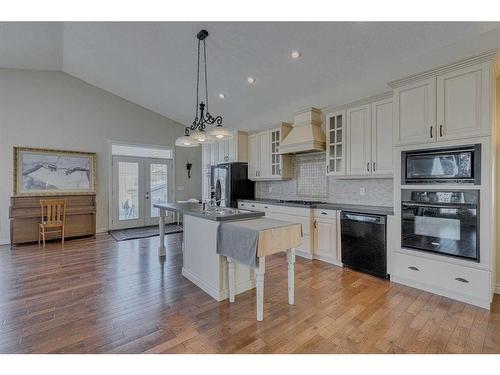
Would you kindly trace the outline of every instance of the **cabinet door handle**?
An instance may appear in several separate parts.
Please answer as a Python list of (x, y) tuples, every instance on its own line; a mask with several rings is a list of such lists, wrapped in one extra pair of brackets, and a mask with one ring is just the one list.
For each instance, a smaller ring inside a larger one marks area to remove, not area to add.
[(326, 166), (327, 173), (329, 173), (329, 165)]
[(441, 123), (439, 130), (440, 128), (440, 137), (443, 137), (443, 126)]
[(470, 282), (466, 279), (459, 277), (457, 278), (455, 278), (455, 280), (463, 283), (468, 283)]
[(407, 268), (413, 271), (420, 271), (419, 268), (418, 268), (414, 266), (410, 266)]
[(367, 166), (367, 172), (371, 171), (369, 169), (369, 167), (370, 163), (368, 161)]
[(322, 215), (327, 215), (327, 213), (325, 212), (321, 212)]
[(313, 225), (316, 230), (317, 227), (317, 223), (315, 219)]
[(430, 138), (433, 138), (433, 126), (430, 126)]
[(376, 170), (376, 162), (373, 162), (372, 169), (373, 172), (377, 171)]

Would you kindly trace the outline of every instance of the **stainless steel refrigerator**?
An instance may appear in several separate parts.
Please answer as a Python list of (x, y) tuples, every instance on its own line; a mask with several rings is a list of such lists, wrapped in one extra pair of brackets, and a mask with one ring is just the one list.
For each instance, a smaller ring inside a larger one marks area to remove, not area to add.
[(237, 207), (238, 199), (255, 199), (255, 186), (254, 182), (248, 179), (248, 164), (243, 162), (234, 162), (232, 163), (225, 163), (214, 166), (211, 167), (211, 197), (217, 199), (219, 205), (223, 207)]

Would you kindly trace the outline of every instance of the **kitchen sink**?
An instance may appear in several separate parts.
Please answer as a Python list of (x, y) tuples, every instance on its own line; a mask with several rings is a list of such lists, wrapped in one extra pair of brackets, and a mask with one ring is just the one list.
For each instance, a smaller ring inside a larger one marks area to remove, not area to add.
[(218, 216), (233, 215), (240, 214), (249, 213), (250, 211), (243, 210), (231, 208), (221, 207), (216, 207), (218, 208), (204, 210), (202, 214), (209, 215), (214, 215)]

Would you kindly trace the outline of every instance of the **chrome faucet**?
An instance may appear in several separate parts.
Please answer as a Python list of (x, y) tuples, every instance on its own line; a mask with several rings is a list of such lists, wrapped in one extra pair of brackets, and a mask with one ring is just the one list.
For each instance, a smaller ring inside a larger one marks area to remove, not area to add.
[[(216, 200), (215, 198), (211, 198), (211, 199), (204, 202), (203, 203), (203, 210), (207, 210), (207, 209), (211, 211), (216, 209), (217, 204), (221, 202), (221, 200)], [(207, 207), (208, 205), (208, 209)]]

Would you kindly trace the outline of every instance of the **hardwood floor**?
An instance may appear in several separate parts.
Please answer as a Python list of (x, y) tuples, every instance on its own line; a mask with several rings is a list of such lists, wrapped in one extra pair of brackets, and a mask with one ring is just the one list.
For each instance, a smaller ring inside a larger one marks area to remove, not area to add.
[(500, 297), (496, 296), (491, 312), (449, 299), (320, 262), (296, 258), (296, 306), (287, 305), (287, 270), (285, 257), (281, 255), (268, 258), (266, 276), (264, 322), (255, 321), (255, 290), (237, 296), (236, 303), (217, 302), (181, 276), (182, 255), (180, 249), (182, 234), (166, 236), (168, 244), (166, 258), (160, 260), (157, 255), (158, 237), (116, 243), (110, 236), (67, 241), (63, 249), (60, 243), (50, 243), (44, 251), (35, 246), (19, 247), (13, 250), (0, 246), (0, 352), (5, 353), (443, 353), (500, 353)]

